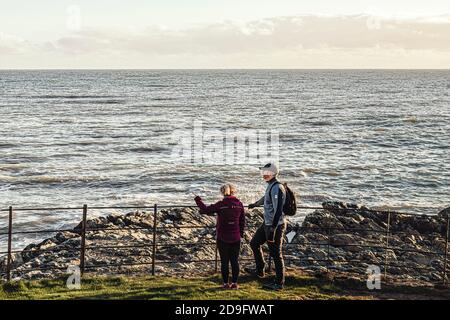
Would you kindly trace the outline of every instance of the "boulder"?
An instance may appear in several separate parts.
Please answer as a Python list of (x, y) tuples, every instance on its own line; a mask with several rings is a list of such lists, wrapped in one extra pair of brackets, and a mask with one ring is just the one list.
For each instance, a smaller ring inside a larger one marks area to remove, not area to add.
[(446, 220), (450, 215), (450, 207), (446, 208), (440, 211), (437, 215), (439, 218)]

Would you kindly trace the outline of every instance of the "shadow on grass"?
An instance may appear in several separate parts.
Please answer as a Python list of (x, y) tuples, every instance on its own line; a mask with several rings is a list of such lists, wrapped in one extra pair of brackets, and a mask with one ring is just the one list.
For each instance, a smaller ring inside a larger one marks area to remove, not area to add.
[[(76, 299), (97, 299), (101, 300), (112, 299), (131, 300), (154, 299), (169, 299), (171, 300), (188, 299), (192, 296), (198, 295), (199, 287), (190, 288), (186, 288), (187, 285), (170, 285), (168, 286), (164, 286), (150, 287), (146, 289), (129, 290), (125, 291), (110, 292), (98, 293), (75, 298)], [(211, 291), (215, 290), (206, 289), (201, 292)]]

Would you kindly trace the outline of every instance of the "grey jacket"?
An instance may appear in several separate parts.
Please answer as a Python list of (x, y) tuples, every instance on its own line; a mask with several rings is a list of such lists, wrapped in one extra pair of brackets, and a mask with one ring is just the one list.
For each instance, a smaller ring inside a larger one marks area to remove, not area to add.
[(275, 178), (268, 183), (264, 197), (254, 203), (258, 206), (264, 205), (264, 222), (266, 226), (271, 226), (274, 228), (285, 223), (285, 218), (283, 212), (283, 206), (285, 202), (286, 198), (286, 192), (284, 186)]

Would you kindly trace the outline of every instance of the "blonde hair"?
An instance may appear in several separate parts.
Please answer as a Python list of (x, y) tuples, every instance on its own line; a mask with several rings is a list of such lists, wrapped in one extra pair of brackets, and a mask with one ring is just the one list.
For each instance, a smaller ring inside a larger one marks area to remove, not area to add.
[(235, 194), (236, 192), (236, 187), (233, 185), (228, 183), (221, 186), (220, 191), (223, 196), (230, 196)]

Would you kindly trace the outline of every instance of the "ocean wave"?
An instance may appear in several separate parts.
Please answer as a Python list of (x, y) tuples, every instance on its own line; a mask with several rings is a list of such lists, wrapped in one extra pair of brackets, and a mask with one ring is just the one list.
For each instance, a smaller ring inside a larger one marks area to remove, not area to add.
[(19, 146), (16, 144), (12, 143), (0, 142), (0, 149), (9, 148)]
[(320, 173), (320, 169), (316, 168), (305, 168), (300, 171), (302, 171), (307, 174), (310, 173)]
[(306, 122), (305, 124), (313, 126), (332, 126), (334, 123), (330, 121), (327, 121), (323, 120), (321, 121), (316, 121)]
[(418, 121), (417, 117), (411, 116), (413, 117), (409, 117), (405, 119), (404, 118), (404, 122), (411, 123), (413, 124), (418, 122)]
[(72, 142), (65, 144), (54, 144), (58, 146), (75, 145), (82, 146), (99, 145), (108, 145), (112, 143), (111, 141), (81, 141), (77, 142)]
[(92, 95), (53, 95), (49, 94), (51, 95), (41, 95), (31, 96), (31, 98), (44, 99), (104, 99), (119, 98), (118, 96)]
[(293, 177), (307, 177), (307, 173), (302, 170), (292, 169), (285, 169), (283, 170), (283, 174), (284, 176)]
[(158, 146), (150, 146), (148, 147), (144, 147), (126, 148), (122, 149), (122, 151), (126, 152), (145, 153), (160, 152), (164, 151), (168, 151), (169, 149), (164, 147)]
[(143, 108), (147, 108), (151, 109), (156, 108), (162, 108), (166, 109), (171, 108), (185, 108), (188, 106), (180, 104), (176, 105), (158, 104), (150, 104), (152, 105), (147, 105), (137, 106), (135, 107)]
[(63, 103), (68, 104), (121, 104), (125, 103), (125, 100), (102, 100), (98, 99), (100, 100), (82, 100), (66, 101)]
[(304, 135), (300, 134), (293, 134), (285, 133), (281, 133), (280, 136), (280, 140), (286, 142), (295, 142), (305, 140)]
[(237, 85), (231, 85), (227, 86), (220, 86), (215, 89), (219, 90), (226, 90), (239, 88), (239, 86)]
[(348, 170), (363, 171), (369, 171), (376, 168), (374, 165), (349, 165), (344, 169)]
[(385, 204), (383, 205), (371, 206), (371, 208), (376, 210), (391, 211), (405, 211), (407, 212), (412, 211), (417, 213), (424, 212), (429, 213), (435, 211), (437, 214), (441, 209), (441, 207), (436, 206), (432, 206), (424, 204), (423, 205), (413, 204)]
[(29, 153), (11, 153), (9, 154), (9, 158), (11, 161), (15, 161), (21, 163), (29, 163), (44, 162), (48, 160), (47, 156), (34, 156)]
[(100, 181), (104, 178), (97, 177), (69, 176), (51, 176), (47, 175), (35, 176), (16, 176), (0, 175), (0, 182), (7, 183), (32, 184), (56, 184), (74, 182), (83, 182)]
[(329, 176), (334, 177), (340, 176), (343, 174), (337, 171), (329, 170), (331, 171), (325, 171), (324, 174)]
[(204, 95), (196, 97), (198, 99), (206, 100), (211, 99), (227, 99), (231, 97), (230, 95), (220, 94), (216, 94), (218, 95)]
[(23, 169), (28, 167), (28, 165), (20, 163), (15, 163), (17, 164), (0, 164), (0, 171), (5, 171), (14, 170), (14, 171)]
[(285, 96), (284, 96), (270, 96), (270, 99), (275, 100), (285, 100), (289, 98)]
[(74, 157), (87, 157), (90, 155), (81, 152), (79, 153), (58, 153), (49, 155), (49, 158), (65, 158), (63, 159)]
[(332, 200), (333, 198), (327, 195), (319, 194), (301, 194), (300, 197), (302, 202), (317, 203), (323, 203), (321, 202)]
[(377, 94), (397, 94), (404, 93), (404, 91), (400, 90), (392, 90), (384, 89), (382, 90), (378, 90), (374, 92)]
[(170, 85), (156, 84), (147, 84), (142, 87), (153, 88), (168, 88), (172, 87)]
[(13, 182), (17, 180), (17, 178), (12, 176), (0, 175), (0, 182), (6, 183)]
[(304, 168), (294, 172), (283, 170), (283, 175), (287, 174), (292, 177), (306, 178), (310, 176), (311, 175), (322, 175), (333, 176), (333, 177), (342, 175), (340, 172), (331, 170), (314, 168)]
[(150, 100), (157, 101), (174, 101), (179, 100), (179, 98), (171, 97), (153, 97), (155, 98), (150, 98)]

